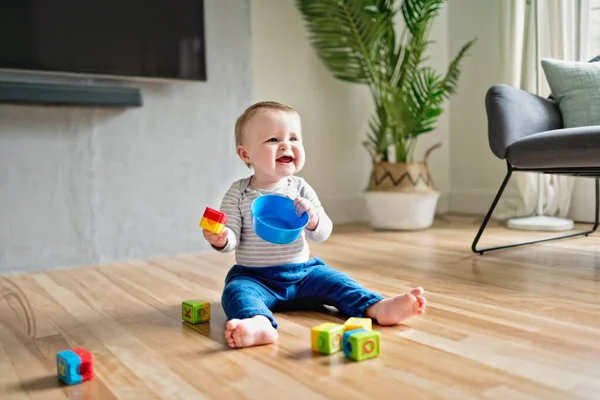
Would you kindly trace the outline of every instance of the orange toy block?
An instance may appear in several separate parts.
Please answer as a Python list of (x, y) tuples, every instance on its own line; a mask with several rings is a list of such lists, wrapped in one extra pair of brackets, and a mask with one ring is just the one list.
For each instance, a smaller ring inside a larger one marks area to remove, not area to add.
[(227, 215), (219, 211), (213, 209), (209, 207), (207, 207), (201, 220), (199, 226), (202, 228), (212, 232), (218, 234), (222, 233), (226, 224), (228, 217)]

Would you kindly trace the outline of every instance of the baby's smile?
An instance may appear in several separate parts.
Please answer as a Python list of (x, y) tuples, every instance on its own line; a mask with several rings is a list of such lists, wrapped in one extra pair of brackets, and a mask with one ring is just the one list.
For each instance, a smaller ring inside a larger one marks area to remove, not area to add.
[(276, 161), (280, 163), (284, 163), (285, 164), (293, 162), (294, 160), (293, 156), (291, 156), (286, 155), (284, 156), (278, 157)]

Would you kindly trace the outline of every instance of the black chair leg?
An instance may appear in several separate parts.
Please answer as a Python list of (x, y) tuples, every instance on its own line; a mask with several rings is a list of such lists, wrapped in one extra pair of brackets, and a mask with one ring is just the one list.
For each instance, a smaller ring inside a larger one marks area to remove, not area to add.
[(509, 165), (506, 176), (488, 212), (485, 217), (479, 230), (471, 246), (472, 251), (481, 255), (485, 252), (536, 243), (560, 239), (578, 236), (587, 236), (592, 233), (595, 232), (599, 224), (600, 196), (600, 185), (599, 178), (595, 178), (595, 221), (593, 227), (589, 230), (551, 237), (505, 245), (488, 247), (479, 249), (476, 247), (479, 241), (504, 190), (512, 174), (512, 169)]

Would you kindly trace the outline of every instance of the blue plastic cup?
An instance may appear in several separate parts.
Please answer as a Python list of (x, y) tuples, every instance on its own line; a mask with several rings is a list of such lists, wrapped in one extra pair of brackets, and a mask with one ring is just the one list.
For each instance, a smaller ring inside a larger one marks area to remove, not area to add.
[(259, 196), (251, 203), (252, 226), (257, 235), (264, 240), (276, 244), (288, 244), (295, 241), (309, 222), (309, 217), (306, 211), (299, 217), (296, 213), (292, 199), (281, 195), (271, 194)]

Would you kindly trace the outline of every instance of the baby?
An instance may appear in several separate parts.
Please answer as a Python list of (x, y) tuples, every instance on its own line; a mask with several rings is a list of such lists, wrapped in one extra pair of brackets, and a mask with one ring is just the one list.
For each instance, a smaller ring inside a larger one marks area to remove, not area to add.
[[(225, 229), (220, 235), (203, 229), (203, 235), (215, 250), (222, 252), (236, 251), (236, 263), (228, 272), (222, 297), (222, 305), (227, 318), (225, 338), (230, 347), (237, 348), (274, 343), (278, 339), (277, 326), (272, 311), (294, 308), (314, 309), (324, 305), (333, 306), (347, 316), (372, 318), (379, 325), (393, 325), (409, 317), (425, 313), (426, 302), (422, 288), (418, 287), (405, 294), (390, 298), (365, 288), (347, 274), (333, 269), (317, 257), (310, 257), (308, 241), (323, 242), (331, 235), (332, 223), (311, 186), (302, 178), (295, 176), (305, 164), (305, 153), (302, 142), (302, 126), (300, 116), (292, 108), (276, 102), (260, 102), (249, 107), (237, 120), (235, 130), (237, 154), (254, 172), (251, 176), (238, 180), (232, 184), (223, 198), (220, 210), (229, 216)], [(266, 193), (277, 193), (294, 199), (295, 210), (298, 215), (308, 212), (309, 222), (297, 240), (287, 245), (272, 244), (259, 238), (252, 229), (250, 207), (255, 198)]]

